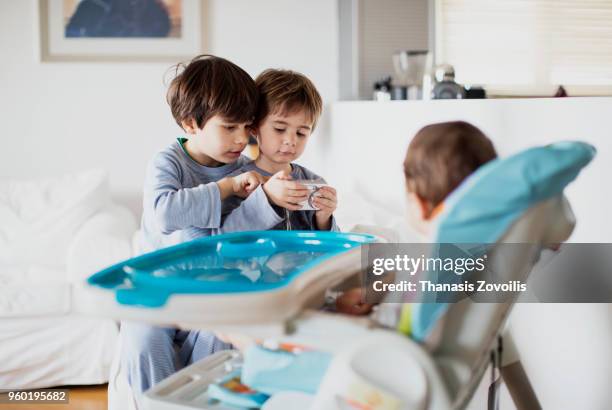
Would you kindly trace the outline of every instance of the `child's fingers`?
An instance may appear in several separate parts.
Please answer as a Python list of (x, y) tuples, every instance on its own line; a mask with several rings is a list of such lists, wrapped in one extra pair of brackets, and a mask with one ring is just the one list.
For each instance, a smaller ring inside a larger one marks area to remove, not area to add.
[(294, 191), (288, 191), (286, 194), (288, 199), (289, 199), (295, 203), (307, 200), (308, 196), (309, 196), (308, 193), (302, 193)]
[(326, 197), (318, 195), (313, 198), (313, 202), (315, 203), (318, 201), (325, 204), (332, 204), (336, 205), (337, 204), (337, 200), (334, 198)]
[(318, 191), (318, 193), (326, 193), (327, 195), (335, 197), (337, 194), (337, 192), (335, 188), (328, 186), (322, 186)]
[(292, 181), (290, 182), (286, 182), (286, 186), (288, 189), (299, 190), (309, 191), (307, 187), (304, 185), (299, 183), (299, 182)]
[(305, 202), (306, 199), (305, 198), (295, 197), (287, 197), (284, 199), (286, 203), (297, 206), (299, 208), (301, 207), (303, 202)]
[(256, 179), (248, 181), (247, 181), (244, 187), (245, 187), (246, 190), (251, 191), (257, 188), (260, 184), (260, 182)]
[(309, 197), (308, 196), (310, 192), (306, 189), (307, 190), (284, 189), (283, 194), (288, 198), (292, 198), (290, 199), (296, 201), (300, 200), (304, 200)]
[(369, 313), (374, 305), (367, 303), (363, 303), (359, 300), (338, 298), (336, 301), (336, 307), (338, 312), (347, 314), (352, 315), (363, 315)]
[(267, 180), (267, 178), (260, 174), (256, 172), (253, 172), (253, 176), (257, 179), (258, 183), (261, 184), (265, 183)]
[(316, 197), (326, 198), (331, 200), (336, 201), (336, 193), (334, 189), (326, 189), (326, 187), (319, 189), (316, 193)]
[(305, 188), (292, 188), (289, 186), (285, 187), (285, 188), (287, 192), (288, 191), (295, 193), (298, 193), (303, 195), (307, 195), (310, 194), (311, 191), (309, 189)]
[(335, 201), (337, 200), (336, 194), (335, 190), (329, 190), (322, 188), (316, 192), (315, 196), (318, 197), (329, 199)]
[(369, 304), (356, 304), (351, 306), (347, 306), (345, 312), (342, 312), (352, 315), (360, 316), (369, 313), (372, 309), (373, 305)]
[(251, 174), (245, 174), (245, 176), (241, 179), (240, 184), (242, 188), (244, 188), (255, 185), (256, 187), (259, 183), (258, 179), (255, 175)]
[(336, 206), (336, 202), (332, 200), (326, 198), (320, 197), (318, 197), (313, 200), (313, 202), (317, 207), (329, 209), (334, 209)]

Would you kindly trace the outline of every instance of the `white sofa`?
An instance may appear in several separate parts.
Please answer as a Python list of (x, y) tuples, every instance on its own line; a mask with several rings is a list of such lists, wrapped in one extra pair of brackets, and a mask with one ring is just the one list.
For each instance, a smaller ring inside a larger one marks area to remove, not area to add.
[(72, 294), (79, 291), (84, 279), (96, 270), (131, 256), (131, 238), (136, 228), (136, 221), (128, 210), (111, 202), (106, 172), (95, 170), (76, 174), (27, 180), (0, 180), (0, 388), (34, 388), (64, 385), (105, 383), (107, 379), (118, 332), (117, 324), (113, 320), (81, 317), (70, 313)]

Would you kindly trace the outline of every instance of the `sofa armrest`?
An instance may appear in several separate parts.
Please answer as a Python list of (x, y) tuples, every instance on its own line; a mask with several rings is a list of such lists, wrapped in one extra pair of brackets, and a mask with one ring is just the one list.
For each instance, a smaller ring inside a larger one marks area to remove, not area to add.
[(68, 280), (73, 284), (82, 284), (87, 277), (101, 269), (132, 256), (132, 248), (131, 241), (136, 228), (136, 222), (134, 217), (126, 208), (115, 205), (110, 205), (94, 215), (83, 224), (71, 242), (67, 252), (66, 261)]

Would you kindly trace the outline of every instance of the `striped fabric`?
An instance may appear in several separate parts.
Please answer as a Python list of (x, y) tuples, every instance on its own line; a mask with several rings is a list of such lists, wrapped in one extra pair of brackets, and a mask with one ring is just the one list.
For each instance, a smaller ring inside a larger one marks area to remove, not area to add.
[(220, 340), (212, 332), (204, 331), (185, 331), (172, 328), (157, 327), (135, 322), (122, 322), (121, 329), (122, 344), (121, 365), (127, 372), (128, 382), (136, 394), (142, 393), (154, 385), (177, 371), (218, 351), (232, 349), (231, 345)]

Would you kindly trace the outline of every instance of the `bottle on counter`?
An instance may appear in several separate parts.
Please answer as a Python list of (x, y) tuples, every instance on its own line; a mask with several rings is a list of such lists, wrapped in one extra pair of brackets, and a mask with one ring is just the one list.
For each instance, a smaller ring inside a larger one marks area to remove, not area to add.
[(433, 88), (435, 84), (434, 75), (431, 69), (429, 69), (423, 74), (422, 89), (422, 100), (431, 100), (432, 96)]
[(374, 87), (373, 98), (376, 101), (391, 101), (391, 77), (387, 77), (383, 79), (374, 83)]

